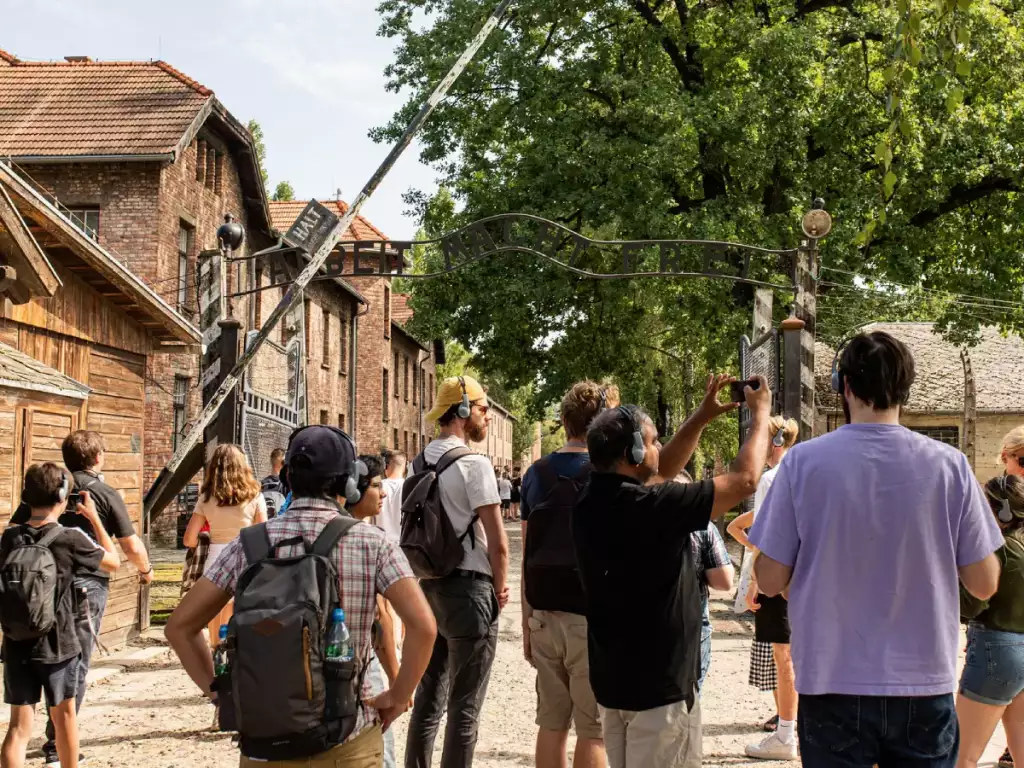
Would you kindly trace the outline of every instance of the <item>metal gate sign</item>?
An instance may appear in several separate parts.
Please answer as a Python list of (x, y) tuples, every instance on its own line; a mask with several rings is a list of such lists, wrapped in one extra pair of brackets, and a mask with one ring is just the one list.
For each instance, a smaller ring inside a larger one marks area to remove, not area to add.
[(338, 222), (338, 216), (317, 201), (311, 199), (302, 212), (285, 235), (283, 240), (291, 246), (299, 248), (307, 254), (316, 253), (325, 242)]

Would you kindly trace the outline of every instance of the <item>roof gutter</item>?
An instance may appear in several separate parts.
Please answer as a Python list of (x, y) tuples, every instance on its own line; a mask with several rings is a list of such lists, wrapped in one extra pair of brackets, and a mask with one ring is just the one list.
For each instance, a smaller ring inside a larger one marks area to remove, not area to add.
[(172, 163), (176, 157), (172, 151), (167, 153), (133, 154), (68, 155), (9, 155), (10, 159), (19, 164), (61, 164), (91, 162), (153, 162)]

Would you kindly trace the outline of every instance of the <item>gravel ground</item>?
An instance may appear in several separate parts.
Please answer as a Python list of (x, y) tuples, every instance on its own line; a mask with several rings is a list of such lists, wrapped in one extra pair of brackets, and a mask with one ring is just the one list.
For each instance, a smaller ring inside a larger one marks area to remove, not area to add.
[[(239, 764), (229, 735), (210, 731), (213, 710), (198, 693), (169, 651), (148, 662), (131, 666), (123, 673), (90, 688), (81, 719), (82, 751), (94, 766), (133, 765), (157, 768), (225, 768)], [(759, 693), (746, 684), (752, 622), (732, 615), (730, 599), (723, 594), (712, 600), (714, 631), (712, 666), (703, 700), (705, 766), (756, 766), (760, 764), (743, 757), (743, 745), (761, 737), (758, 727), (773, 712), (770, 696)], [(534, 674), (522, 656), (518, 589), (513, 589), (513, 599), (501, 615), (499, 644), (483, 716), (474, 765), (484, 768), (509, 768), (533, 765)], [(520, 548), (518, 526), (508, 526), (514, 564), (511, 583), (518, 584)], [(30, 762), (37, 764), (44, 720), (37, 716)], [(396, 738), (401, 765), (407, 716), (395, 724)], [(990, 750), (994, 760), (1005, 743), (999, 732)], [(438, 738), (435, 765), (439, 763), (441, 737)]]

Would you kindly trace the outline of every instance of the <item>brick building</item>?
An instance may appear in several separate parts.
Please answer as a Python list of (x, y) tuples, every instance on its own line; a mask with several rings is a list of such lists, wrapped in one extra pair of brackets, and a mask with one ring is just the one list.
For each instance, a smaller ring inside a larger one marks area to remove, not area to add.
[[(431, 407), (434, 395), (435, 367), (429, 348), (406, 331), (403, 324), (412, 316), (403, 297), (392, 296), (392, 278), (377, 276), (356, 276), (313, 282), (314, 289), (307, 296), (307, 397), (309, 420), (341, 424), (354, 437), (361, 451), (374, 452), (384, 448), (397, 448), (415, 455), (426, 435), (423, 416)], [(271, 219), (275, 229), (286, 232), (308, 201), (270, 202)], [(388, 241), (387, 236), (360, 215), (353, 223), (345, 239), (363, 241)], [(342, 348), (348, 353), (347, 373), (330, 374)], [(346, 306), (326, 301), (326, 291), (350, 297)], [(342, 215), (348, 210), (344, 200), (323, 201)], [(345, 378), (344, 395), (332, 388)], [(351, 256), (346, 254), (345, 272), (352, 272)], [(270, 290), (264, 300), (272, 303), (278, 291)], [(392, 315), (396, 306), (401, 314)]]
[[(271, 244), (266, 197), (251, 136), (208, 89), (164, 62), (95, 62), (80, 56), (60, 62), (24, 62), (0, 51), (0, 153), (53, 204), (67, 214), (87, 234), (144, 281), (192, 327), (197, 324), (196, 260), (200, 250), (216, 248), (215, 233), (225, 214), (231, 212), (247, 229), (246, 251)], [(144, 475), (147, 487), (170, 457), (178, 439), (199, 409), (198, 356), (192, 352), (148, 357), (146, 367)], [(247, 262), (240, 262), (227, 275), (229, 293), (248, 285)]]

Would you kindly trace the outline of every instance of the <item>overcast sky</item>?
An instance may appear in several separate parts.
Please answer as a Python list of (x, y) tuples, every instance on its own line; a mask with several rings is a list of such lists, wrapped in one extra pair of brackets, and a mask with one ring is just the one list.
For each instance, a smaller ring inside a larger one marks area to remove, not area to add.
[[(229, 111), (244, 124), (254, 117), (264, 130), (271, 189), (279, 180), (290, 180), (299, 198), (331, 198), (339, 187), (346, 201), (354, 197), (389, 149), (368, 139), (368, 129), (386, 122), (403, 101), (402, 94), (386, 93), (383, 71), (392, 58), (393, 41), (378, 37), (377, 0), (174, 0), (0, 0), (0, 48), (24, 60), (62, 59), (66, 55), (85, 55), (98, 60), (164, 60), (212, 90)], [(416, 146), (410, 147), (363, 209), (363, 214), (393, 239), (409, 238), (415, 233), (416, 223), (403, 215), (402, 193), (411, 188), (434, 189), (433, 172), (419, 162)]]

